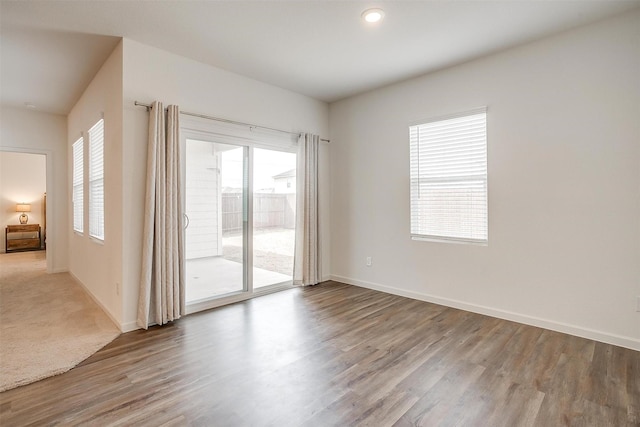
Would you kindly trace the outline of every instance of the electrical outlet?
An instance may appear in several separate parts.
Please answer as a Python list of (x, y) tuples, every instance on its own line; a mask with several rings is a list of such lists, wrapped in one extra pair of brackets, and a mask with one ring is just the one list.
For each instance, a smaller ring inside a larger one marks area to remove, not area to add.
[(366, 266), (372, 266), (372, 258), (370, 257), (366, 257)]

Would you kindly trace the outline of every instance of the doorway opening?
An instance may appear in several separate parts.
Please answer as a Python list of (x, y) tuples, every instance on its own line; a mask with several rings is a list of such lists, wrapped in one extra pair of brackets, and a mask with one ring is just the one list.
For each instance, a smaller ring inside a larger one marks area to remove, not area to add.
[(0, 221), (3, 225), (4, 231), (4, 238), (0, 244), (0, 249), (5, 253), (45, 250), (47, 245), (48, 217), (50, 216), (47, 211), (47, 158), (46, 154), (1, 150), (0, 155)]

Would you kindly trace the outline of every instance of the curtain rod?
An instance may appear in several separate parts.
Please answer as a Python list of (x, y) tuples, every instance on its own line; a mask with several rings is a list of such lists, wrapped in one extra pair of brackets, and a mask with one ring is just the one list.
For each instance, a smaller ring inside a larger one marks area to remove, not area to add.
[[(217, 121), (238, 125), (269, 130), (272, 131), (284, 133), (292, 135), (300, 135), (300, 133), (287, 131), (279, 129), (258, 125), (251, 124), (232, 120), (210, 116), (201, 114), (188, 112), (184, 111), (180, 111), (180, 113), (185, 115)], [(134, 105), (144, 107), (148, 110), (151, 108), (151, 104), (147, 104), (136, 101), (134, 101)], [(330, 143), (330, 139), (320, 139), (320, 141)]]

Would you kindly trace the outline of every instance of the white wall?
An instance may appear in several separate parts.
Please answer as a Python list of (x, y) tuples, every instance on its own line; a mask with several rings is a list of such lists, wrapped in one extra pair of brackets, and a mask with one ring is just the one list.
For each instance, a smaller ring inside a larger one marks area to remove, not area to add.
[[(71, 188), (72, 145), (81, 135), (85, 133), (104, 115), (105, 221), (105, 237), (103, 243), (88, 236), (89, 225), (88, 216), (88, 168), (85, 167), (84, 222), (84, 234), (73, 231), (71, 215), (67, 217), (70, 240), (69, 244), (70, 258), (70, 273), (79, 280), (97, 301), (117, 323), (122, 324), (122, 298), (118, 286), (122, 277), (122, 249), (123, 217), (122, 188), (123, 184), (122, 163), (122, 43), (120, 43), (104, 64), (68, 115), (68, 135), (67, 139), (68, 161), (68, 188)], [(88, 145), (85, 141), (85, 166), (88, 166)], [(72, 212), (71, 198), (69, 197), (67, 207)]]
[[(0, 151), (0, 223), (3, 229), (8, 225), (18, 225), (20, 213), (16, 213), (16, 204), (23, 202), (31, 205), (31, 212), (27, 212), (29, 224), (40, 224), (43, 239), (45, 230), (44, 194), (46, 190), (46, 156), (42, 154), (36, 154)], [(1, 238), (0, 251), (5, 252), (5, 240)]]
[[(148, 115), (144, 108), (134, 107), (134, 101), (149, 103), (156, 100), (167, 104), (178, 104), (181, 110), (237, 120), (287, 130), (319, 133), (324, 138), (328, 133), (328, 107), (325, 103), (213, 67), (130, 40), (124, 39), (124, 119), (123, 172), (127, 185), (123, 188), (124, 240), (122, 245), (123, 269), (123, 325), (124, 329), (135, 328), (140, 272), (145, 185)], [(324, 231), (322, 237), (325, 244), (323, 272), (327, 278), (330, 272), (329, 257), (329, 149), (325, 144), (321, 152), (321, 200), (327, 208), (320, 213)]]
[[(47, 239), (47, 268), (49, 272), (61, 272), (68, 270), (68, 242), (67, 201), (68, 197), (67, 180), (67, 154), (66, 139), (67, 133), (66, 120), (64, 116), (10, 107), (2, 107), (0, 111), (0, 152), (19, 152), (46, 155), (47, 219), (48, 230)], [(33, 212), (29, 214), (30, 222), (35, 222), (38, 213), (32, 205)], [(38, 217), (38, 223), (44, 222)]]
[(188, 226), (185, 231), (185, 239), (187, 242), (185, 260), (217, 256), (222, 255), (222, 220), (220, 176), (220, 154), (215, 153), (214, 143), (202, 141), (191, 141), (186, 145), (185, 196), (185, 212), (189, 219)]
[[(331, 104), (331, 276), (338, 280), (458, 307), (640, 349), (640, 313), (636, 311), (636, 297), (640, 295), (640, 11), (428, 75), (390, 86)], [(408, 124), (419, 120), (467, 110), (488, 105), (489, 246), (420, 242), (409, 239), (409, 173)], [(366, 256), (373, 257), (373, 267), (365, 267)]]

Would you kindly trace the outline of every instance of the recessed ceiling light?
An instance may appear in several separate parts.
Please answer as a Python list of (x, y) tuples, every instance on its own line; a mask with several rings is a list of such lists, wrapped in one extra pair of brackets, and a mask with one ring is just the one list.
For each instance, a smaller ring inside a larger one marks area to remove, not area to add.
[(363, 12), (361, 16), (366, 22), (370, 23), (374, 23), (378, 22), (382, 20), (384, 16), (384, 12), (382, 9), (376, 8), (371, 8), (373, 9), (368, 9)]
[(36, 107), (33, 103), (27, 102), (24, 103), (24, 104), (26, 108), (31, 109), (36, 109)]

